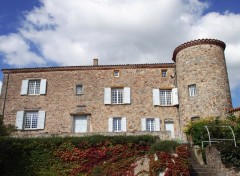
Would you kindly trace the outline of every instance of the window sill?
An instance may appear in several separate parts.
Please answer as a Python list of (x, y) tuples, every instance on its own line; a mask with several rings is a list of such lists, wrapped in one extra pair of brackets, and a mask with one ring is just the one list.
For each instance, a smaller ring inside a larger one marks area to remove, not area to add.
[(107, 105), (114, 105), (112, 106), (117, 105), (130, 105), (132, 103), (121, 103), (117, 104), (104, 104)]
[(45, 130), (43, 129), (23, 129), (21, 130), (19, 131), (32, 131)]

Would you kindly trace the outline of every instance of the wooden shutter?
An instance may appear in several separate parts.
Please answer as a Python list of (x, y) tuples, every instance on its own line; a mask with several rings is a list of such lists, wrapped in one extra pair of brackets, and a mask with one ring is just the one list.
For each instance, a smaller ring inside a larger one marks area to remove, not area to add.
[(111, 88), (104, 88), (104, 104), (111, 104)]
[(22, 130), (23, 128), (24, 113), (24, 111), (18, 111), (16, 115), (16, 123), (15, 124), (18, 130)]
[(160, 119), (158, 118), (156, 118), (154, 119), (155, 123), (154, 128), (155, 128), (154, 131), (160, 131)]
[(178, 105), (179, 104), (178, 99), (178, 88), (173, 88), (172, 91), (172, 104), (174, 105)]
[(159, 89), (153, 89), (153, 105), (160, 105), (160, 94)]
[(21, 95), (27, 95), (28, 91), (28, 80), (22, 80), (21, 93)]
[(40, 86), (40, 94), (46, 94), (46, 79), (41, 79)]
[(45, 123), (45, 111), (39, 111), (38, 114), (38, 120), (37, 125), (37, 129), (44, 129)]
[(108, 121), (108, 130), (109, 132), (113, 132), (113, 118), (109, 118)]
[(126, 117), (122, 117), (121, 122), (122, 120), (122, 131), (125, 132), (127, 131), (127, 124)]
[(128, 104), (132, 103), (131, 102), (130, 88), (131, 87), (124, 87), (123, 99), (123, 103)]
[(142, 131), (146, 131), (146, 118), (142, 118), (141, 121)]

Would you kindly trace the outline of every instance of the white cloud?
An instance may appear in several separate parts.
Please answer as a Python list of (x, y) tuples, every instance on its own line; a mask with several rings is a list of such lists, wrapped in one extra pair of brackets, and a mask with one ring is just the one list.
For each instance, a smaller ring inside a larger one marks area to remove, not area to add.
[[(42, 65), (52, 63), (63, 65), (83, 65), (92, 63), (92, 58), (98, 57), (100, 64), (151, 63), (152, 62), (171, 62), (172, 52), (178, 45), (190, 40), (201, 38), (215, 38), (223, 41), (227, 44), (226, 53), (225, 51), (231, 88), (235, 90), (240, 87), (240, 77), (236, 70), (240, 68), (240, 56), (239, 52), (240, 46), (240, 39), (238, 36), (240, 32), (240, 14), (235, 14), (228, 12), (223, 14), (215, 13), (208, 13), (203, 15), (209, 4), (196, 0), (150, 0), (152, 1), (140, 0), (131, 1), (127, 0), (116, 1), (108, 0), (73, 0), (69, 1), (61, 0), (42, 0), (42, 7), (34, 9), (26, 14), (26, 19), (23, 21), (18, 33), (4, 36), (0, 36), (0, 54), (4, 55), (4, 62), (10, 65), (23, 66), (28, 66), (32, 64)], [(34, 47), (37, 48), (37, 55), (34, 51)]]
[(40, 65), (45, 63), (45, 61), (40, 57), (30, 50), (30, 44), (27, 43), (20, 35), (16, 34), (11, 34), (7, 36), (0, 36), (0, 54), (4, 55), (4, 60), (2, 61), (10, 65), (12, 65), (23, 66), (33, 64), (38, 64)]

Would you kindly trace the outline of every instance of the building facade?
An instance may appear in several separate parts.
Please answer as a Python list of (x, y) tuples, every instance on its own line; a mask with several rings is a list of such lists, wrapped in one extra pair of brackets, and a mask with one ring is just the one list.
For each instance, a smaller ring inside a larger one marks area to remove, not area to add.
[(77, 66), (30, 68), (8, 69), (2, 69), (4, 75), (1, 98), (1, 113), (3, 116), (5, 124), (15, 124), (18, 130), (17, 134), (55, 134), (115, 132), (120, 132), (171, 131), (171, 138), (180, 138), (182, 129), (187, 122), (192, 119), (208, 116), (226, 116), (227, 110), (232, 108), (229, 85), (224, 54), (225, 45), (222, 41), (210, 39), (203, 39), (185, 43), (176, 48), (173, 53), (173, 63), (141, 64), (113, 65), (98, 65), (98, 60), (94, 59), (93, 65), (89, 66)]

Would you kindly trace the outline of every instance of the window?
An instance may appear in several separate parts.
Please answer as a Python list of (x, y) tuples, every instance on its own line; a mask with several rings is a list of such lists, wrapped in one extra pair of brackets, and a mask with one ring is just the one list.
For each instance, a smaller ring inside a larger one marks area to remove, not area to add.
[(146, 119), (146, 131), (154, 131), (154, 119), (152, 118), (148, 119)]
[(172, 91), (170, 90), (160, 90), (160, 105), (171, 105), (172, 103), (171, 104), (172, 98), (171, 94), (172, 96)]
[(114, 77), (119, 77), (120, 76), (119, 71), (120, 70), (114, 70)]
[(178, 102), (178, 88), (175, 88), (167, 90), (161, 89), (153, 89), (153, 105), (164, 106), (176, 105), (180, 104)]
[(18, 111), (16, 115), (16, 125), (18, 130), (29, 130), (44, 129), (45, 123), (45, 111), (41, 111), (43, 110), (39, 111)]
[(197, 95), (196, 84), (193, 84), (188, 86), (189, 90), (189, 95), (192, 96), (196, 96)]
[(163, 70), (161, 71), (162, 75), (161, 73), (162, 77), (166, 77), (167, 75), (167, 70)]
[(165, 122), (165, 130), (170, 132), (171, 134), (171, 138), (175, 138), (174, 122), (173, 120), (167, 119), (163, 122)]
[(121, 118), (113, 118), (113, 131), (116, 132), (122, 131), (122, 125)]
[(122, 88), (104, 88), (104, 104), (130, 104), (131, 102), (130, 92), (130, 88), (129, 87), (126, 87)]
[(28, 93), (30, 95), (39, 95), (40, 93), (40, 84), (41, 80), (29, 80)]
[(26, 112), (25, 115), (25, 119), (24, 128), (27, 129), (37, 129), (38, 116), (38, 112)]
[(76, 94), (79, 95), (83, 93), (83, 89), (82, 85), (76, 85)]
[(112, 92), (111, 91), (112, 95), (111, 93), (112, 98), (111, 96), (112, 100), (112, 104), (119, 104), (123, 103), (123, 89), (121, 88), (115, 88), (111, 90)]
[(127, 131), (126, 128), (127, 128), (126, 121), (126, 117), (112, 117), (114, 118), (109, 118), (108, 121), (109, 132), (123, 132)]
[(22, 80), (21, 93), (21, 95), (39, 95), (46, 94), (46, 79), (38, 79), (36, 80)]
[(160, 131), (160, 118), (143, 118), (141, 119), (142, 131)]

